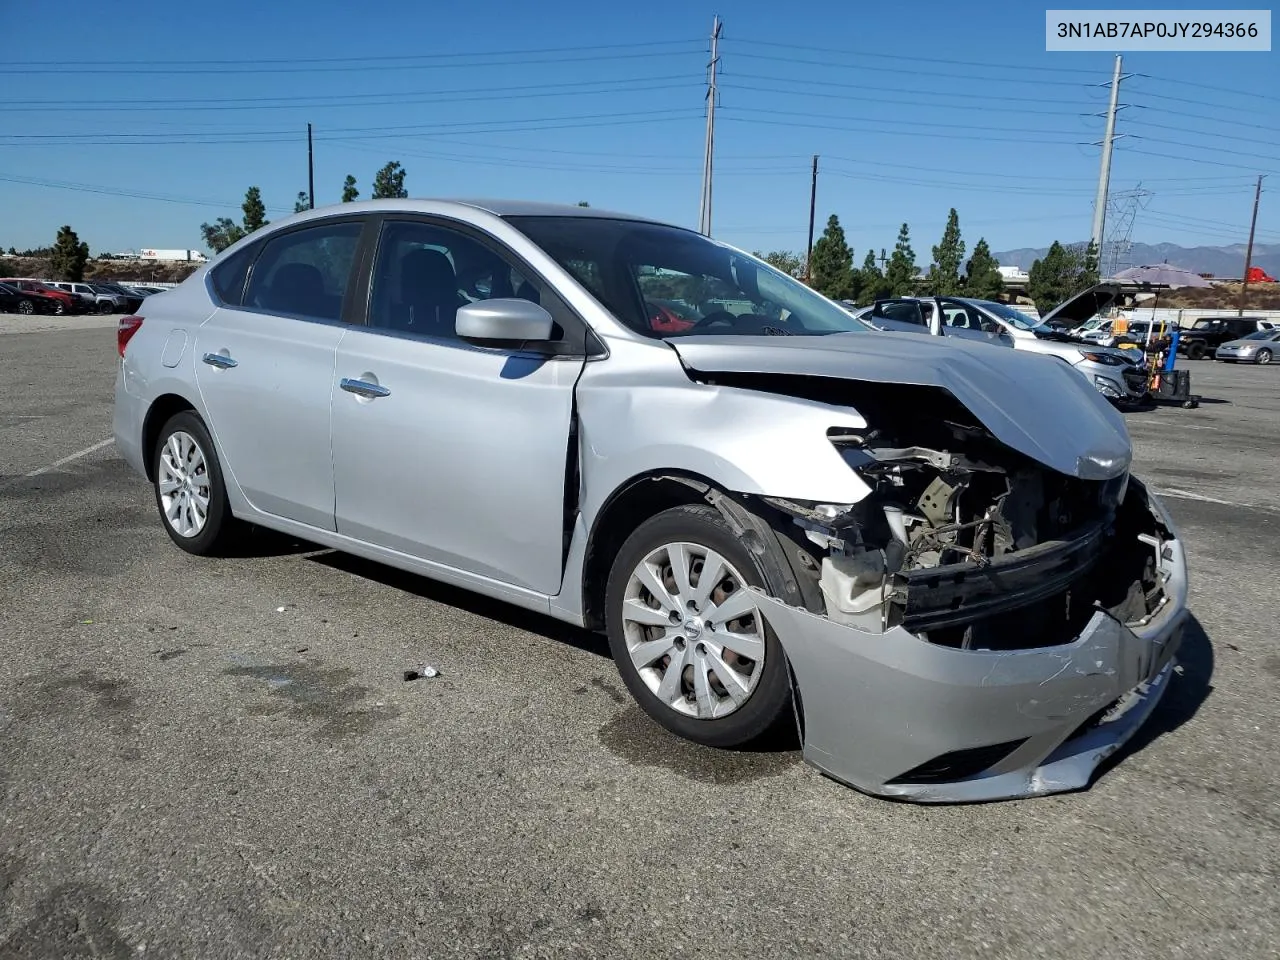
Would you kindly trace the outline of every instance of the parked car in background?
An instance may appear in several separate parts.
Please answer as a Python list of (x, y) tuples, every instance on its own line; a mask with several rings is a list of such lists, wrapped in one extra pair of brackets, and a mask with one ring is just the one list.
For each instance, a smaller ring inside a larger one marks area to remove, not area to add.
[(95, 290), (92, 284), (81, 282), (50, 281), (49, 285), (73, 294), (84, 301), (87, 311), (94, 311), (104, 313), (112, 312), (115, 305), (113, 297)]
[(28, 315), (37, 314), (54, 314), (63, 308), (61, 302), (55, 298), (38, 292), (21, 289), (0, 281), (0, 312)]
[(1243, 338), (1254, 332), (1276, 329), (1276, 323), (1260, 317), (1213, 317), (1196, 319), (1190, 327), (1181, 331), (1177, 351), (1194, 361), (1215, 355), (1216, 348), (1230, 341)]
[(1280, 348), (1280, 330), (1271, 329), (1255, 331), (1242, 338), (1225, 342), (1216, 348), (1214, 356), (1216, 360), (1232, 362), (1252, 362), (1258, 364), (1270, 364)]
[(22, 278), (0, 278), (1, 282), (25, 292), (33, 294), (38, 294), (54, 298), (57, 304), (55, 312), (60, 315), (88, 312), (89, 309), (81, 298), (67, 291), (53, 287), (42, 281)]
[(1148, 393), (1148, 381), (1139, 359), (1128, 351), (1100, 346), (1049, 326), (1051, 320), (1072, 327), (1108, 306), (1120, 292), (1116, 285), (1099, 285), (1063, 303), (1039, 322), (1006, 303), (959, 297), (911, 297), (882, 300), (855, 315), (878, 329), (984, 341), (1057, 358), (1069, 364), (1106, 398), (1119, 404), (1141, 401)]
[[(261, 525), (604, 632), (626, 688), (655, 722), (696, 743), (731, 748), (795, 725), (807, 760), (838, 780), (874, 794), (921, 801), (988, 800), (1084, 788), (1099, 764), (1140, 728), (1166, 689), (1187, 618), (1184, 544), (1158, 499), (1130, 472), (1132, 449), (1122, 416), (1071, 368), (1028, 350), (869, 331), (833, 302), (751, 255), (689, 229), (598, 209), (543, 204), (385, 200), (351, 202), (296, 214), (254, 232), (118, 327), (114, 435), (119, 454), (152, 485), (158, 521), (178, 548), (200, 556), (232, 549), (242, 523)], [(678, 333), (654, 328), (653, 297), (697, 303), (699, 319)]]
[(1075, 331), (1075, 335), (1083, 339), (1101, 346), (1114, 346), (1123, 341), (1134, 343), (1145, 343), (1150, 332), (1153, 337), (1168, 336), (1179, 327), (1176, 322), (1169, 322), (1142, 320), (1128, 320), (1123, 323), (1124, 329), (1122, 333), (1116, 330), (1122, 325), (1114, 319), (1107, 319), (1095, 325), (1083, 327)]
[(96, 282), (90, 285), (101, 297), (109, 298), (110, 306), (103, 312), (117, 312), (124, 313), (131, 312), (130, 303), (138, 298), (132, 298), (124, 291), (115, 287), (114, 285), (100, 282)]
[(141, 294), (127, 289), (122, 285), (114, 282), (108, 282), (100, 285), (107, 290), (124, 298), (123, 306), (124, 310), (131, 313), (139, 309), (146, 297)]

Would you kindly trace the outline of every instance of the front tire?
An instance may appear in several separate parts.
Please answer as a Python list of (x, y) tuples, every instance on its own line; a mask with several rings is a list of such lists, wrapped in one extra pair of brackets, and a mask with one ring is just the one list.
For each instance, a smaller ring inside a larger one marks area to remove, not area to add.
[(240, 523), (232, 516), (222, 475), (210, 434), (198, 415), (192, 411), (182, 411), (169, 419), (161, 430), (152, 455), (155, 498), (164, 528), (175, 544), (183, 550), (194, 555), (213, 556), (225, 552), (240, 532)]
[(18, 303), (18, 313), (24, 315), (30, 315), (34, 314), (34, 305), (30, 300), (24, 299)]
[(1264, 349), (1259, 350), (1255, 357), (1255, 363), (1260, 364), (1271, 364), (1273, 357), (1272, 351), (1269, 349), (1264, 348)]
[(1186, 356), (1191, 360), (1198, 360), (1203, 359), (1207, 351), (1207, 347), (1205, 343), (1198, 341), (1194, 341), (1186, 347)]
[(704, 745), (728, 748), (743, 746), (761, 738), (791, 713), (788, 669), (781, 645), (755, 607), (748, 584), (780, 595), (782, 586), (769, 583), (764, 567), (718, 510), (705, 504), (671, 508), (644, 522), (625, 542), (614, 560), (606, 591), (606, 622), (610, 646), (620, 675), (638, 704), (659, 724), (679, 736)]

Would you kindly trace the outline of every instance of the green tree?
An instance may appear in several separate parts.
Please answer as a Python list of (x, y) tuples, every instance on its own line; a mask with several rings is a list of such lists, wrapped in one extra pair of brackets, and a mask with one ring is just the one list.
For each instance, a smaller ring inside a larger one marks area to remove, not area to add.
[(912, 291), (917, 271), (914, 252), (910, 243), (908, 224), (903, 223), (900, 228), (896, 244), (885, 271), (885, 279), (891, 295), (896, 297), (909, 295)]
[(974, 249), (971, 257), (966, 266), (966, 275), (964, 279), (964, 292), (966, 296), (979, 299), (993, 300), (1003, 292), (1003, 279), (998, 269), (998, 263), (992, 255), (985, 238), (980, 238)]
[(1094, 244), (1065, 246), (1055, 240), (1043, 258), (1035, 260), (1029, 272), (1028, 293), (1042, 315), (1077, 294), (1098, 283), (1098, 256)]
[(398, 161), (391, 161), (379, 170), (375, 176), (372, 197), (376, 199), (387, 198), (408, 198), (408, 193), (404, 186), (406, 172)]
[(792, 277), (800, 277), (804, 267), (804, 259), (799, 253), (783, 250), (778, 250), (765, 253), (754, 251), (753, 255)]
[(51, 269), (58, 279), (66, 281), (81, 281), (84, 277), (85, 265), (89, 257), (88, 243), (80, 241), (76, 232), (67, 224), (59, 229), (50, 259)]
[(265, 226), (270, 222), (265, 219), (265, 207), (262, 200), (260, 189), (256, 186), (251, 186), (246, 192), (245, 199), (242, 205), (243, 217), (243, 226), (245, 234), (251, 233)]
[(229, 218), (223, 217), (217, 219), (213, 224), (207, 223), (202, 224), (200, 229), (206, 245), (216, 254), (221, 252), (237, 242), (246, 235), (245, 230)]
[(586, 201), (578, 201), (577, 206), (586, 208), (590, 208), (590, 203)]
[(309, 196), (306, 191), (299, 191), (295, 202), (294, 213), (299, 213), (310, 209)]
[(837, 216), (831, 214), (822, 235), (814, 245), (809, 270), (809, 283), (814, 289), (833, 300), (853, 299), (857, 292), (854, 281), (852, 254)]
[(928, 278), (930, 291), (936, 296), (957, 296), (961, 289), (960, 269), (964, 259), (965, 245), (961, 237), (957, 211), (952, 207), (940, 243), (932, 248), (933, 263), (930, 267)]
[(1097, 284), (1100, 279), (1099, 250), (1098, 245), (1091, 240), (1086, 246), (1082, 255), (1082, 269), (1079, 281), (1082, 285), (1081, 290)]
[[(868, 250), (862, 266), (858, 272), (859, 294), (856, 301), (859, 306), (866, 306), (872, 304), (875, 300), (891, 295), (886, 278), (877, 261), (874, 250)], [(880, 259), (884, 260), (884, 251), (882, 250)]]
[(344, 181), (341, 197), (341, 202), (346, 203), (355, 201), (359, 196), (359, 192), (356, 179), (353, 175), (348, 174)]

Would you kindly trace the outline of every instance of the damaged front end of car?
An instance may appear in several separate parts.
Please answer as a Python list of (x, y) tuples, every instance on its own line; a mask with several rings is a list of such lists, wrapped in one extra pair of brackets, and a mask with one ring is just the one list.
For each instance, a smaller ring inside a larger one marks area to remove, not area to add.
[(817, 503), (765, 497), (779, 521), (802, 529), (826, 613), (799, 608), (757, 591), (762, 615), (780, 640), (791, 668), (805, 758), (832, 778), (872, 794), (926, 803), (1007, 799), (1085, 788), (1097, 767), (1141, 726), (1168, 685), (1186, 616), (1187, 574), (1182, 544), (1161, 505), (1128, 471), (1128, 458), (1080, 456), (1071, 475), (1002, 443), (945, 389), (916, 386), (769, 379), (768, 389), (824, 391), (828, 401), (856, 409), (868, 423), (866, 430), (832, 429), (827, 439), (871, 491), (856, 503)]

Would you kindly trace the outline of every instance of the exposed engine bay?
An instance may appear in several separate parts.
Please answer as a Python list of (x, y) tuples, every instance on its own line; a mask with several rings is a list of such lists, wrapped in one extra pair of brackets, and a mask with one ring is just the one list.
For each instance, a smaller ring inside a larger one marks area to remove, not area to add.
[(958, 403), (925, 404), (947, 396), (917, 389), (868, 411), (858, 403), (870, 426), (863, 431), (831, 430), (827, 437), (872, 491), (856, 504), (804, 504), (767, 497), (804, 530), (829, 619), (875, 633), (900, 625), (929, 642), (962, 649), (1020, 649), (1069, 643), (1099, 608), (1126, 624), (1154, 614), (1163, 600), (1159, 553), (1169, 537), (1145, 506), (1145, 491), (1125, 473), (1110, 480), (1084, 480), (1054, 471), (1000, 443)]

